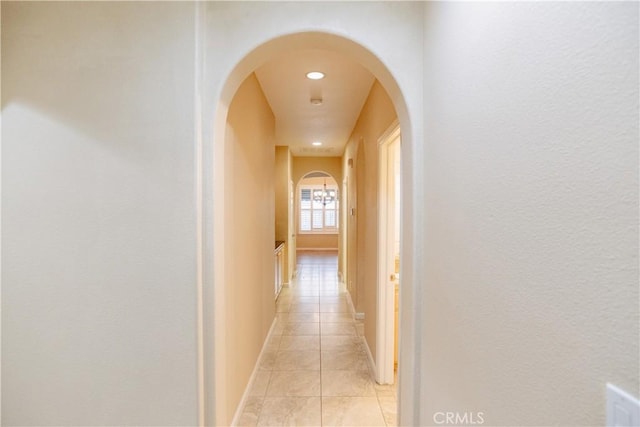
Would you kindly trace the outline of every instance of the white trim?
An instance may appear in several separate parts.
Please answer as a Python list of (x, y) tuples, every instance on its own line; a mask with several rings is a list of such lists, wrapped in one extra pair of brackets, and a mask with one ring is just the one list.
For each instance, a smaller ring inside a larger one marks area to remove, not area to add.
[(365, 316), (365, 313), (361, 312), (357, 312), (354, 305), (349, 292), (346, 292), (348, 305), (350, 310), (350, 315), (351, 313), (352, 317), (356, 322), (364, 320)]
[(389, 268), (390, 251), (393, 251), (393, 229), (389, 228), (388, 202), (389, 186), (389, 174), (392, 170), (389, 165), (389, 148), (400, 136), (400, 128), (399, 123), (396, 119), (378, 139), (379, 156), (378, 183), (378, 226), (377, 230), (378, 248), (377, 268), (378, 272), (377, 285), (376, 351), (377, 359), (376, 381), (381, 384), (394, 384), (394, 326), (395, 319), (394, 307), (395, 285), (389, 278), (391, 272)]
[(400, 135), (400, 124), (398, 119), (395, 119), (389, 126), (378, 138), (378, 146), (385, 144), (394, 139)]
[(256, 376), (259, 371), (259, 367), (262, 361), (263, 356), (272, 336), (274, 330), (278, 320), (276, 316), (273, 321), (256, 362), (252, 373), (250, 377), (241, 399), (239, 403), (231, 423), (231, 426), (237, 426), (238, 424), (251, 389), (252, 389)]
[[(358, 335), (366, 351), (369, 364), (369, 368), (374, 374), (374, 378), (376, 375), (376, 368), (374, 360), (367, 342), (364, 336)], [(358, 313), (355, 308), (349, 292), (346, 293), (348, 305), (352, 316), (355, 322), (358, 323), (364, 320), (364, 313)]]
[(354, 317), (355, 320), (356, 313), (357, 314), (351, 298), (351, 296), (349, 292), (346, 292), (346, 294), (348, 305), (350, 310), (350, 314)]
[(366, 352), (369, 363), (369, 368), (373, 374), (376, 379), (378, 376), (378, 370), (377, 368), (373, 357), (367, 342), (364, 336), (360, 336), (361, 340)]

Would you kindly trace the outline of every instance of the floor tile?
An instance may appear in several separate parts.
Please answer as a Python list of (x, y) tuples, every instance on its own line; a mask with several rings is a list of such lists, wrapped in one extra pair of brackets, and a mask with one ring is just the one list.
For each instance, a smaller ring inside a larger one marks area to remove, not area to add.
[(345, 287), (337, 281), (337, 255), (333, 254), (302, 254), (298, 253), (298, 278), (280, 292), (276, 305), (276, 322), (267, 344), (239, 420), (240, 426), (312, 426), (316, 425), (333, 426), (372, 426), (397, 424), (397, 393), (394, 385), (377, 385), (371, 376), (369, 359), (365, 347), (363, 321), (354, 321)]
[(306, 350), (312, 351), (310, 350), (320, 351), (320, 337), (316, 335), (287, 335), (282, 337), (280, 344), (280, 351)]
[(323, 370), (321, 374), (322, 386), (322, 396), (366, 397), (376, 397), (373, 379), (368, 371), (335, 370)]
[(303, 312), (314, 313), (319, 312), (321, 306), (317, 303), (295, 303), (295, 302), (291, 304), (289, 311), (291, 313), (299, 312)]
[(292, 298), (292, 303), (301, 304), (313, 304), (318, 305), (319, 303), (320, 298), (317, 296), (299, 296), (301, 297)]
[(276, 334), (275, 331), (276, 328), (274, 328), (274, 333), (273, 331), (269, 342), (265, 345), (264, 350), (266, 352), (277, 352), (279, 349), (282, 336), (281, 334)]
[(277, 299), (277, 304), (282, 304), (291, 303), (292, 299), (292, 295), (285, 290), (287, 289), (283, 289), (279, 295)]
[(374, 383), (374, 387), (378, 396), (381, 397), (391, 397), (396, 398), (397, 394), (397, 389), (395, 384), (380, 384)]
[(287, 313), (280, 313), (283, 315), (279, 318), (284, 322), (303, 322), (305, 323), (314, 322), (316, 323), (320, 321), (320, 314), (315, 312), (291, 312)]
[(305, 296), (318, 296), (321, 294), (320, 293), (319, 289), (295, 289), (292, 291), (292, 295)]
[(346, 335), (340, 336), (323, 335), (321, 338), (321, 347), (322, 351), (364, 351), (362, 344), (362, 338), (360, 337)]
[(260, 426), (321, 426), (321, 401), (319, 397), (268, 397), (264, 399), (257, 425)]
[(348, 323), (353, 324), (353, 316), (349, 313), (319, 313), (319, 319), (321, 323)]
[(378, 396), (378, 400), (387, 426), (397, 426), (397, 402), (395, 397), (382, 397)]
[(253, 384), (249, 392), (249, 396), (264, 396), (267, 390), (267, 389), (271, 375), (271, 371), (263, 370), (258, 370), (256, 373)]
[(307, 371), (300, 370), (296, 371), (273, 371), (270, 380), (266, 396), (271, 397), (278, 396), (276, 397), (294, 396), (298, 397), (315, 396), (320, 396), (321, 392), (320, 371)]
[(322, 397), (322, 422), (324, 426), (385, 426), (385, 420), (378, 402), (377, 398), (373, 397)]
[(257, 426), (258, 419), (262, 409), (264, 397), (250, 397), (245, 401), (245, 405), (243, 411), (239, 419), (238, 424), (239, 427), (252, 427)]
[(321, 332), (321, 335), (344, 335), (357, 336), (356, 330), (355, 326), (351, 323), (323, 323), (320, 328)]
[(342, 303), (347, 304), (347, 298), (345, 294), (339, 293), (341, 294), (333, 295), (322, 295), (319, 297), (320, 303)]
[(319, 307), (320, 312), (327, 313), (348, 313), (349, 311), (349, 306), (345, 303), (320, 303), (320, 309)]
[(284, 324), (283, 331), (282, 335), (319, 335), (319, 323), (311, 322), (288, 322)]
[(273, 367), (275, 363), (277, 354), (276, 352), (265, 352), (262, 356), (259, 368), (261, 370), (273, 370)]
[(290, 308), (291, 304), (290, 302), (279, 302), (277, 303), (276, 304), (276, 312), (288, 312)]
[(320, 355), (318, 351), (279, 351), (272, 369), (276, 370), (320, 370)]
[(323, 351), (321, 354), (321, 364), (322, 370), (348, 370), (369, 371), (369, 364), (368, 359), (364, 353), (351, 351)]

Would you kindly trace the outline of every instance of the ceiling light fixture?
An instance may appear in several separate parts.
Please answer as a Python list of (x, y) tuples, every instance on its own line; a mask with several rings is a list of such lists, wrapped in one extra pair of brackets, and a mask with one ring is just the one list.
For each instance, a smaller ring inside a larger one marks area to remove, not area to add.
[(325, 74), (321, 72), (315, 71), (311, 71), (313, 72), (308, 72), (306, 75), (306, 77), (313, 80), (317, 80), (321, 79), (325, 77)]
[(311, 104), (314, 105), (322, 105), (323, 103), (323, 99), (321, 98), (311, 98), (310, 101)]
[(311, 145), (316, 146), (321, 146), (322, 144), (322, 142), (316, 141), (311, 143), (313, 144)]
[(326, 179), (322, 189), (314, 189), (313, 196), (314, 202), (321, 203), (325, 206), (334, 202), (337, 200), (337, 194), (335, 189), (331, 189), (327, 190)]

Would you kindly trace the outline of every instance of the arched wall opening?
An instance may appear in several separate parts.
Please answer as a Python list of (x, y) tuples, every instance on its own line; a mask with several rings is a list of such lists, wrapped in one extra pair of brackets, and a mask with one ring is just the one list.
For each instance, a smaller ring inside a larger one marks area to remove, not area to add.
[[(342, 227), (340, 223), (341, 196), (339, 186), (339, 180), (330, 173), (322, 170), (315, 170), (305, 173), (295, 184), (295, 201), (294, 218), (297, 251), (336, 251), (340, 254), (339, 237)], [(331, 195), (331, 201), (323, 200), (324, 195)]]
[[(228, 194), (225, 178), (225, 140), (228, 136), (227, 118), (232, 101), (242, 83), (251, 73), (268, 59), (283, 51), (299, 48), (314, 48), (332, 50), (353, 57), (369, 70), (385, 89), (393, 103), (403, 134), (403, 157), (410, 160), (413, 148), (412, 127), (405, 97), (396, 80), (387, 67), (371, 50), (348, 38), (325, 31), (309, 31), (282, 35), (261, 43), (246, 53), (228, 74), (213, 104), (213, 123), (211, 138), (202, 142), (202, 158), (211, 157), (210, 165), (203, 159), (202, 171), (202, 216), (201, 297), (200, 301), (201, 317), (200, 337), (201, 345), (200, 366), (201, 418), (205, 424), (228, 424), (233, 416), (230, 412), (233, 405), (227, 399), (225, 374), (228, 370), (230, 357), (225, 347), (227, 340), (227, 310), (234, 309), (225, 306), (225, 284), (228, 277), (226, 254), (223, 249), (225, 240), (234, 237), (226, 235), (224, 208)], [(402, 318), (402, 332), (400, 346), (399, 403), (401, 420), (411, 420), (413, 403), (405, 405), (412, 411), (402, 412), (402, 398), (412, 403), (416, 393), (414, 380), (410, 377), (414, 367), (416, 347), (412, 332), (416, 328), (412, 309), (408, 308)], [(408, 272), (404, 275), (400, 306), (410, 307), (414, 298), (413, 275)], [(405, 231), (403, 235), (403, 259), (408, 260), (403, 265), (403, 270), (410, 268), (413, 250), (411, 236)], [(405, 220), (413, 218), (411, 201), (415, 200), (410, 193), (413, 186), (406, 184), (403, 207)], [(408, 183), (413, 180), (413, 167), (408, 161), (403, 170), (403, 180)], [(402, 375), (404, 368), (410, 373)]]

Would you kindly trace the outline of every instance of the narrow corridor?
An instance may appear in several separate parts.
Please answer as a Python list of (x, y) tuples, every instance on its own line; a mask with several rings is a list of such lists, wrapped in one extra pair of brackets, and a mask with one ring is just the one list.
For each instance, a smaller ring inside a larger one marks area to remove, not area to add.
[(258, 372), (238, 424), (245, 426), (396, 426), (396, 392), (394, 386), (376, 384), (372, 375), (362, 337), (363, 325), (353, 320), (345, 290), (337, 278), (337, 253), (298, 253), (297, 277), (290, 287), (283, 289), (277, 301), (277, 320), (274, 331), (265, 349)]

